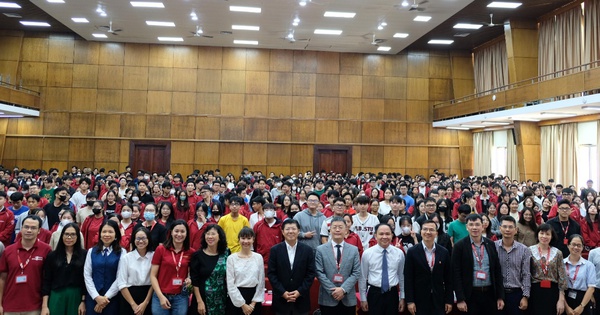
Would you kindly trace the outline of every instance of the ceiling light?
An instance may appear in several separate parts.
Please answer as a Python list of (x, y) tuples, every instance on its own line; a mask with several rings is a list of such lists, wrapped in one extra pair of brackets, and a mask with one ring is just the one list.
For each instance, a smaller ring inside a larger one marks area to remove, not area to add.
[(47, 0), (48, 3), (65, 3), (65, 1), (63, 0)]
[(161, 2), (151, 2), (135, 1), (131, 1), (130, 4), (134, 7), (156, 8), (164, 8), (164, 4)]
[(598, 111), (600, 110), (600, 106), (582, 106), (582, 109), (587, 110), (593, 110)]
[(458, 23), (452, 28), (461, 29), (478, 29), (482, 27), (484, 25), (480, 24), (476, 24), (462, 23)]
[(106, 34), (98, 33), (93, 33), (92, 36), (96, 38), (107, 38), (107, 35)]
[(300, 22), (300, 20), (297, 16), (296, 19), (295, 17), (292, 24), (294, 25), (292, 26), (298, 26)]
[(258, 41), (252, 40), (234, 40), (234, 44), (247, 45), (258, 45)]
[(449, 45), (453, 43), (455, 41), (451, 40), (447, 40), (433, 39), (429, 41), (428, 40), (428, 44), (438, 44)]
[(507, 119), (510, 119), (516, 121), (535, 122), (539, 122), (541, 120), (537, 119), (527, 118), (510, 117)]
[(21, 8), (21, 6), (19, 4), (10, 2), (0, 2), (0, 7), (3, 8)]
[(261, 27), (257, 26), (239, 25), (238, 25), (232, 25), (232, 29), (237, 30), (242, 30), (259, 31)]
[(455, 130), (469, 130), (469, 128), (463, 127), (458, 127), (448, 126), (450, 127), (446, 127), (446, 129)]
[(413, 20), (413, 21), (424, 22), (428, 22), (433, 17), (429, 16), (416, 16)]
[(193, 13), (190, 13), (190, 16), (193, 21), (197, 21), (198, 19), (198, 18), (195, 12), (191, 12)]
[(261, 8), (257, 7), (236, 6), (235, 6), (230, 6), (230, 11), (234, 12), (238, 12), (257, 13), (261, 13)]
[(406, 38), (410, 35), (407, 33), (396, 33), (392, 36), (395, 38)]
[(407, 0), (403, 0), (402, 4), (401, 2), (402, 7), (408, 7), (410, 5)]
[(301, 0), (299, 3), (300, 6), (306, 6), (307, 5), (307, 1), (305, 0)]
[(453, 36), (455, 37), (459, 37), (463, 38), (468, 36), (471, 34), (469, 33), (458, 33)]
[(387, 23), (386, 22), (383, 22), (379, 25), (385, 26), (383, 27), (387, 26)]
[(314, 34), (331, 35), (340, 35), (342, 34), (342, 30), (337, 30), (319, 29), (315, 29), (314, 32)]
[(503, 8), (514, 9), (522, 5), (522, 3), (518, 2), (506, 2), (494, 1), (487, 5), (488, 8)]
[(0, 116), (0, 118), (22, 118), (25, 116), (21, 115), (4, 115)]
[(347, 18), (354, 18), (356, 14), (355, 12), (339, 12), (331, 11), (327, 11), (324, 13), (324, 17), (328, 17)]
[(379, 25), (378, 28), (378, 30), (383, 30), (384, 27), (381, 25)]
[(106, 12), (102, 11), (99, 13), (100, 16), (105, 17), (107, 16)]
[(175, 23), (173, 22), (154, 21), (153, 21), (146, 21), (146, 24), (150, 26), (158, 26), (171, 27), (175, 27)]
[(74, 18), (76, 17), (72, 18), (72, 21), (76, 23), (89, 23), (89, 21), (85, 18)]
[(509, 125), (511, 124), (507, 122), (503, 122), (487, 121), (482, 121), (481, 124), (488, 125)]
[(379, 51), (390, 51), (391, 49), (391, 47), (387, 46), (381, 46), (376, 49)]
[(2, 14), (10, 18), (22, 18), (22, 16), (16, 13), (4, 13)]
[(20, 21), (21, 24), (27, 26), (35, 26), (44, 27), (48, 27), (52, 26), (50, 24), (46, 22), (28, 21)]
[(571, 113), (553, 112), (542, 112), (539, 114), (547, 116), (558, 116), (569, 117), (573, 117), (577, 116), (577, 114)]
[(475, 125), (461, 124), (461, 127), (470, 128), (485, 128), (485, 126), (481, 125)]
[(156, 38), (160, 41), (177, 42), (182, 42), (184, 41), (182, 37), (158, 37)]

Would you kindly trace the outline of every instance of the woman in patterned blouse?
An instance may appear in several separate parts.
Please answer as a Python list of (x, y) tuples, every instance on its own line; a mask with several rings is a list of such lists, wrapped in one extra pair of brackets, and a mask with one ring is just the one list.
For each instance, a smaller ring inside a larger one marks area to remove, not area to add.
[(562, 314), (564, 310), (565, 302), (565, 292), (568, 288), (562, 252), (556, 248), (549, 245), (557, 237), (555, 232), (551, 226), (547, 224), (541, 224), (536, 231), (537, 244), (530, 247), (532, 255), (531, 285), (530, 308), (530, 314), (537, 315)]

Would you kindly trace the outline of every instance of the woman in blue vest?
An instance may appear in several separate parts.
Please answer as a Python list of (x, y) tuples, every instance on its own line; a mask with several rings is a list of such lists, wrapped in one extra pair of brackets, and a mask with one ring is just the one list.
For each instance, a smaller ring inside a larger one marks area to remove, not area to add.
[(119, 291), (116, 279), (119, 263), (125, 252), (121, 250), (120, 243), (121, 236), (119, 227), (117, 223), (111, 220), (106, 220), (100, 228), (100, 234), (98, 243), (88, 251), (84, 267), (84, 278), (87, 291), (86, 300), (86, 315), (97, 314), (119, 314)]

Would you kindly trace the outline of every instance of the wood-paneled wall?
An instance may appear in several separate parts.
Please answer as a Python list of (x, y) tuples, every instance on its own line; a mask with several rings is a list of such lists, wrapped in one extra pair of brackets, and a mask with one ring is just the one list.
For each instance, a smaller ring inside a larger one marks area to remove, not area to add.
[(432, 104), (454, 98), (453, 73), (450, 52), (410, 52), (391, 56), (325, 52), (89, 42), (58, 34), (0, 34), (0, 73), (11, 72), (23, 80), (23, 85), (42, 92), (41, 118), (11, 119), (8, 123), (2, 164), (6, 166), (33, 167), (102, 166), (122, 170), (129, 162), (129, 140), (172, 140), (172, 170), (183, 173), (217, 167), (226, 172), (240, 173), (242, 167), (285, 173), (304, 171), (312, 168), (314, 144), (341, 144), (353, 146), (353, 171), (395, 171), (412, 174), (427, 174), (436, 168), (446, 172), (462, 174), (458, 132), (431, 128)]

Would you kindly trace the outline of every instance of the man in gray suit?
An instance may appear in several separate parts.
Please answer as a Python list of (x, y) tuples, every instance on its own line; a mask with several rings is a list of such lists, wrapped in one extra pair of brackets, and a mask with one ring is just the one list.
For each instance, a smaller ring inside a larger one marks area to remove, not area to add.
[(360, 261), (358, 248), (343, 241), (348, 229), (342, 217), (333, 217), (330, 227), (331, 238), (328, 242), (317, 247), (315, 259), (316, 272), (320, 285), (318, 301), (322, 315), (352, 315), (356, 313), (356, 306), (357, 302), (356, 297), (355, 285), (360, 277)]

